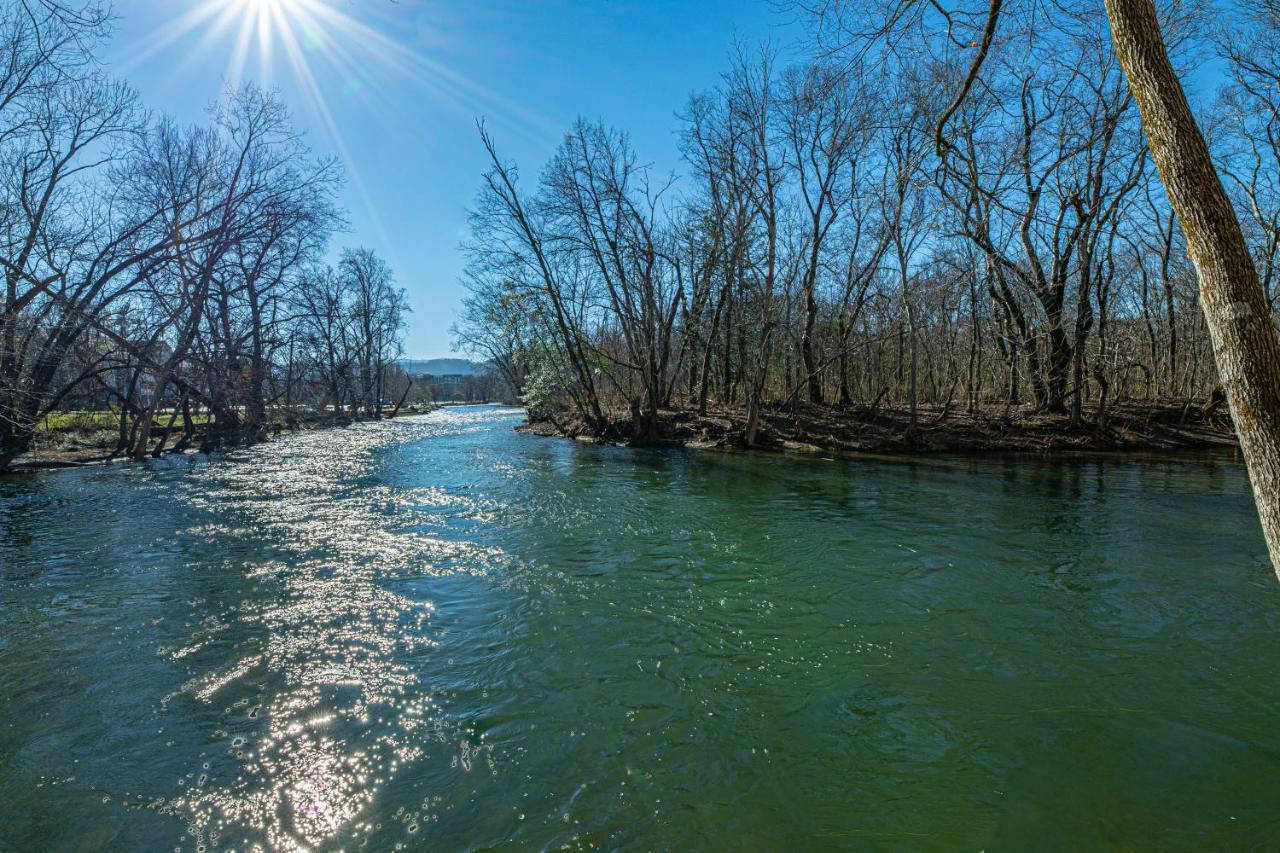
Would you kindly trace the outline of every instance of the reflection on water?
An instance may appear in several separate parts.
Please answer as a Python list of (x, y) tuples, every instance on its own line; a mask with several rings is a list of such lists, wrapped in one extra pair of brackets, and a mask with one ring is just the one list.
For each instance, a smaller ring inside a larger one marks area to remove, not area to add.
[(58, 472), (0, 482), (0, 849), (262, 849), (550, 847), (1045, 847), (1207, 847), (1264, 845), (1278, 836), (1280, 785), (1278, 590), (1266, 561), (1242, 470), (1225, 460), (1184, 463), (994, 460), (840, 462), (586, 447), (514, 434), (514, 410), (475, 407), (297, 437), (225, 458)]

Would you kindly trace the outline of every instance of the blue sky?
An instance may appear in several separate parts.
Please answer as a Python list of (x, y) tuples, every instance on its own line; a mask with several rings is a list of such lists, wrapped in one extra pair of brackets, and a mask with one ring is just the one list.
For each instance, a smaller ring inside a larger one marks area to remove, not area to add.
[[(690, 92), (715, 85), (735, 37), (754, 43), (771, 36), (784, 48), (799, 41), (799, 30), (768, 0), (581, 0), (465, 2), (461, 0), (116, 0), (118, 24), (105, 58), (110, 68), (138, 87), (147, 106), (188, 121), (201, 121), (204, 109), (235, 74), (238, 37), (243, 22), (265, 7), (276, 16), (266, 33), (272, 47), (263, 61), (263, 30), (251, 25), (240, 76), (278, 89), (315, 151), (343, 157), (350, 177), (342, 199), (349, 211), (350, 231), (336, 235), (333, 247), (364, 245), (380, 251), (391, 263), (414, 308), (406, 343), (407, 355), (423, 358), (451, 355), (449, 330), (461, 298), (459, 244), (466, 234), (466, 210), (475, 196), (485, 163), (473, 121), (484, 116), (505, 155), (518, 161), (530, 181), (551, 154), (561, 134), (577, 115), (602, 119), (629, 132), (640, 155), (666, 171), (677, 164), (677, 113)], [(287, 23), (314, 84), (298, 72), (281, 37), (280, 21)]]

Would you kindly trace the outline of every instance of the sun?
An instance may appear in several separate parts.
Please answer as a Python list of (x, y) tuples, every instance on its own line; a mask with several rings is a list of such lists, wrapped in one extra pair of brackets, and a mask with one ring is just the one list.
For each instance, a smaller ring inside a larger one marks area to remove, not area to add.
[(349, 0), (173, 0), (183, 10), (124, 50), (116, 71), (126, 76), (138, 67), (159, 60), (190, 67), (221, 63), (223, 81), (234, 89), (250, 78), (267, 87), (290, 86), (297, 90), (341, 148), (343, 143), (330, 113), (332, 101), (356, 102), (377, 118), (392, 122), (404, 111), (403, 92), (411, 90), (439, 102), (450, 102), (471, 113), (507, 117), (523, 134), (554, 138), (559, 132), (549, 120), (458, 73), (438, 57), (419, 52), (390, 34), (417, 31), (412, 5), (396, 0), (353, 3)]
[(286, 70), (297, 72), (299, 63), (321, 63), (359, 68), (363, 63), (355, 62), (356, 54), (387, 55), (385, 37), (340, 10), (335, 0), (194, 0), (183, 13), (170, 20), (139, 45), (124, 69), (144, 63), (174, 45), (194, 35), (198, 40), (194, 50), (188, 51), (188, 61), (204, 59), (230, 41), (231, 49), (225, 75), (233, 85), (244, 78), (252, 61), (256, 60), (258, 77), (270, 77)]
[[(277, 48), (285, 52), (291, 64), (295, 64), (300, 44), (315, 43), (317, 35), (323, 33), (322, 19), (336, 15), (336, 11), (324, 5), (323, 0), (221, 0), (222, 4), (237, 7), (235, 17), (241, 19), (230, 74), (233, 80), (239, 80), (252, 45), (256, 44), (260, 66), (268, 73), (276, 59)], [(206, 0), (217, 4), (220, 0)]]
[(259, 42), (269, 44), (274, 33), (279, 29), (289, 26), (303, 8), (307, 0), (239, 0), (243, 12), (253, 23), (256, 28)]
[(503, 97), (454, 70), (438, 57), (420, 53), (390, 34), (413, 31), (412, 10), (398, 0), (354, 4), (348, 0), (173, 0), (182, 10), (124, 50), (115, 71), (125, 77), (144, 64), (167, 62), (186, 68), (221, 65), (223, 85), (233, 89), (251, 80), (265, 87), (286, 90), (328, 139), (328, 146), (347, 167), (349, 182), (378, 232), (383, 232), (379, 214), (370, 200), (334, 112), (339, 107), (348, 115), (356, 108), (371, 122), (393, 127), (405, 110), (405, 91), (436, 103), (451, 103), (472, 115), (491, 115), (531, 138), (554, 139), (558, 131), (549, 119)]
[(315, 48), (327, 30), (341, 31), (351, 36), (351, 31), (360, 28), (356, 22), (339, 12), (324, 0), (204, 0), (211, 5), (228, 5), (235, 7), (233, 17), (239, 19), (238, 49), (243, 53), (250, 42), (256, 42), (259, 54), (268, 63), (274, 58), (274, 50), (278, 47), (286, 51), (296, 46)]

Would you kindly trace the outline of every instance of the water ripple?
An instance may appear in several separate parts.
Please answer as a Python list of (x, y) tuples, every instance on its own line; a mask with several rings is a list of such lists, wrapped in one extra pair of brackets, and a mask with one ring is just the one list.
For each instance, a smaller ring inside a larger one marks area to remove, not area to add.
[(999, 460), (846, 461), (628, 450), (519, 436), (515, 410), (475, 407), (297, 436), (222, 458), (173, 460), (0, 480), (0, 684), (0, 845), (0, 849), (152, 850), (897, 848), (1033, 849), (1056, 837), (1068, 848), (1268, 848), (1280, 830), (1280, 743), (1274, 722), (1280, 703), (1280, 605), (1240, 467), (1219, 459), (1187, 463)]

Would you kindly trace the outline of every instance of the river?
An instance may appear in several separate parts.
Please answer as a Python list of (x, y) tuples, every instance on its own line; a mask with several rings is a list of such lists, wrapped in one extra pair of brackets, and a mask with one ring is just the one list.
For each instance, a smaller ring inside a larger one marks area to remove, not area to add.
[(830, 460), (711, 452), (639, 451), (518, 435), (514, 409), (471, 407), (293, 437), (232, 455), (48, 472), (0, 479), (0, 850), (421, 849), (1209, 849), (1271, 847), (1280, 837), (1280, 590), (1268, 564), (1243, 467), (1225, 457), (1190, 461), (990, 459)]

